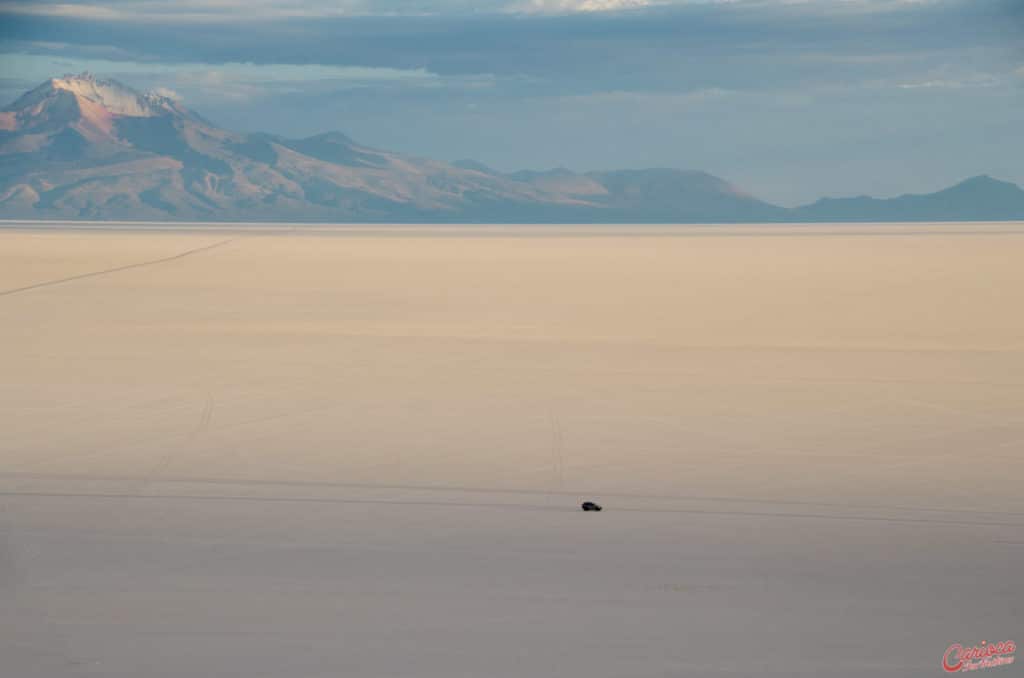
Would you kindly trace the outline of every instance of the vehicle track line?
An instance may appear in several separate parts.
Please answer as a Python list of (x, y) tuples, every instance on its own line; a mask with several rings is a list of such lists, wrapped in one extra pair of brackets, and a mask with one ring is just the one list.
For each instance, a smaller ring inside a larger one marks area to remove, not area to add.
[[(972, 508), (946, 508), (897, 504), (884, 504), (772, 499), (735, 496), (627, 492), (586, 488), (573, 488), (558, 492), (546, 489), (415, 484), (346, 482), (306, 480), (273, 480), (218, 477), (173, 476), (160, 478), (159, 483), (267, 487), (281, 487), (438, 492), (536, 496), (555, 494), (570, 497), (589, 494), (633, 500), (718, 502), (757, 505), (775, 505), (805, 507), (822, 507), (852, 510), (882, 510), (936, 513), (959, 513), (1021, 517), (1023, 511), (991, 510)], [(115, 482), (132, 482), (145, 481), (148, 477), (137, 475), (107, 475), (64, 473), (48, 473), (0, 470), (0, 481), (6, 478), (48, 481), (55, 480)]]
[[(369, 504), (474, 508), (491, 508), (565, 512), (580, 510), (574, 506), (556, 507), (545, 505), (522, 503), (451, 501), (429, 500), (371, 499), (333, 497), (256, 496), (234, 495), (194, 495), (172, 494), (49, 492), (23, 491), (0, 491), (0, 497), (46, 498), (57, 499), (144, 500), (166, 500), (273, 503), (352, 504)], [(656, 513), (690, 515), (776, 519), (799, 519), (878, 522), (894, 524), (919, 524), (1024, 528), (1024, 523), (957, 519), (921, 518), (794, 512), (655, 508), (624, 507), (614, 508), (619, 512), (650, 514)]]
[(62, 284), (84, 279), (106, 275), (132, 269), (150, 266), (169, 262), (223, 246), (239, 238), (229, 238), (206, 246), (195, 248), (169, 256), (96, 271), (89, 272), (63, 278), (40, 282), (16, 288), (0, 291), (0, 296), (12, 295), (45, 287)]

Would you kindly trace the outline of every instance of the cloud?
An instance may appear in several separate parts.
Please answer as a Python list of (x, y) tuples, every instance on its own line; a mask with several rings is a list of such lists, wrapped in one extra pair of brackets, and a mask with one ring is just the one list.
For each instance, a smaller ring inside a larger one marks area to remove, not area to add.
[(259, 0), (151, 0), (147, 2), (127, 2), (115, 0), (101, 4), (83, 3), (30, 2), (22, 1), (0, 2), (0, 12), (19, 15), (128, 22), (132, 21), (151, 22), (212, 23), (278, 19), (351, 16), (367, 14), (366, 3), (356, 0), (340, 0), (329, 2), (310, 2)]
[(174, 90), (164, 87), (158, 87), (152, 90), (154, 94), (163, 97), (177, 101), (180, 101), (182, 98), (180, 94)]
[(990, 76), (977, 79), (961, 80), (930, 80), (918, 82), (904, 83), (897, 85), (901, 89), (913, 90), (916, 89), (961, 89), (971, 87), (992, 87), (1000, 84), (999, 80)]
[(103, 2), (60, 2), (13, 0), (0, 3), (0, 11), (13, 14), (114, 21), (161, 21), (196, 22), (254, 21), (289, 18), (315, 18), (365, 16), (443, 16), (511, 12), (558, 14), (562, 13), (618, 10), (651, 5), (651, 0), (476, 0), (391, 0), (385, 1), (357, 0), (149, 0), (145, 2), (114, 0)]
[[(607, 92), (659, 92), (675, 95), (706, 91), (805, 92), (835, 91), (859, 87), (911, 90), (986, 86), (985, 80), (942, 69), (944, 64), (960, 64), (1006, 82), (1021, 60), (1007, 63), (1006, 1), (945, 0), (941, 5), (890, 0), (814, 0), (796, 5), (783, 0), (664, 2), (660, 0), (478, 0), (476, 13), (462, 0), (444, 2), (345, 0), (339, 3), (255, 0), (245, 3), (247, 17), (271, 11), (292, 14), (343, 11), (357, 14), (313, 19), (303, 16), (245, 23), (151, 20), (178, 7), (190, 17), (237, 15), (242, 0), (108, 1), (102, 5), (123, 14), (114, 22), (65, 16), (0, 15), (0, 50), (36, 59), (32, 67), (4, 66), (5, 73), (18, 74), (88, 70), (109, 74), (132, 73), (136, 83), (169, 86), (191, 98), (201, 87), (205, 96), (252, 100), (272, 92), (392, 91), (472, 90), (498, 99), (557, 98)], [(187, 73), (213, 70), (223, 74), (221, 89), (197, 76), (183, 83)], [(123, 18), (130, 12), (149, 13), (146, 21)], [(382, 11), (389, 6), (394, 16), (370, 16), (358, 13)], [(521, 8), (517, 17), (505, 12), (512, 3)], [(62, 4), (38, 2), (32, 7), (66, 7)], [(416, 15), (427, 10), (448, 14)]]
[(1005, 79), (991, 73), (973, 72), (944, 66), (930, 71), (924, 74), (917, 80), (906, 82), (898, 82), (897, 87), (904, 90), (920, 90), (937, 89), (956, 90), (970, 88), (982, 88), (995, 87), (1003, 84)]
[(25, 53), (0, 53), (0, 70), (35, 79), (44, 79), (56, 70), (88, 71), (113, 76), (129, 76), (142, 75), (155, 77), (170, 76), (216, 85), (226, 81), (299, 83), (304, 82), (420, 82), (436, 80), (439, 76), (424, 69), (401, 69), (386, 67), (348, 66), (325, 64), (292, 64), (237, 62), (212, 63), (187, 61), (150, 61), (103, 59), (93, 58), (75, 59), (62, 55), (44, 55)]
[(0, 85), (0, 90), (10, 90), (8, 98), (12, 99), (55, 74), (87, 71), (119, 80), (140, 90), (147, 90), (178, 100), (184, 100), (204, 106), (249, 103), (270, 97), (290, 97), (299, 100), (350, 91), (376, 92), (379, 97), (386, 91), (425, 92), (483, 91), (494, 88), (496, 80), (488, 74), (442, 76), (423, 69), (329, 65), (261, 64), (234, 62), (215, 64), (192, 62), (146, 62), (100, 59), (69, 59), (63, 56), (20, 54), (0, 54), (0, 72), (18, 74), (18, 78)]
[(0, 0), (0, 12), (7, 14), (79, 19), (96, 21), (201, 23), (248, 22), (284, 19), (354, 17), (476, 16), (490, 14), (537, 14), (556, 15), (599, 12), (612, 13), (657, 6), (720, 5), (735, 5), (751, 10), (769, 7), (804, 5), (820, 11), (869, 12), (934, 3), (940, 0), (145, 0), (57, 1), (47, 0)]
[[(176, 17), (164, 0), (109, 4), (122, 18), (115, 21), (96, 21), (65, 16), (9, 15), (0, 18), (0, 40), (8, 44), (7, 51), (53, 52), (40, 43), (64, 43), (60, 54), (97, 56), (102, 49), (117, 50), (120, 58), (145, 62), (194, 61), (213, 64), (244, 61), (421, 69), (442, 75), (492, 74), (546, 81), (574, 89), (666, 88), (671, 89), (736, 88), (884, 74), (885, 64), (872, 62), (882, 53), (893, 63), (905, 58), (911, 68), (927, 51), (951, 54), (957, 50), (997, 48), (1005, 39), (1003, 22), (974, 8), (991, 3), (951, 2), (941, 6), (898, 4), (901, 10), (849, 13), (842, 8), (864, 2), (821, 0), (799, 5), (757, 1), (659, 4), (660, 0), (489, 0), (470, 12), (462, 2), (429, 3), (395, 0), (393, 16), (293, 17), (270, 21), (206, 23)], [(203, 3), (193, 0), (177, 5), (186, 16), (238, 17), (237, 0)], [(255, 19), (267, 12), (323, 12), (324, 3), (267, 2), (256, 0), (243, 14)], [(381, 11), (382, 3), (351, 1), (331, 6), (352, 12)], [(503, 11), (512, 5), (535, 10), (514, 18)], [(415, 15), (414, 11), (431, 9), (451, 14)], [(132, 12), (147, 14), (145, 22), (126, 18)], [(815, 63), (812, 55), (828, 55)], [(31, 7), (54, 7), (42, 2)]]
[(125, 17), (121, 12), (106, 6), (70, 3), (5, 2), (1, 2), (0, 7), (0, 12), (11, 14), (36, 15), (40, 16), (97, 20), (117, 20)]
[(651, 0), (526, 0), (512, 4), (507, 8), (510, 12), (556, 14), (564, 14), (578, 12), (606, 12), (636, 9), (651, 6), (656, 3)]

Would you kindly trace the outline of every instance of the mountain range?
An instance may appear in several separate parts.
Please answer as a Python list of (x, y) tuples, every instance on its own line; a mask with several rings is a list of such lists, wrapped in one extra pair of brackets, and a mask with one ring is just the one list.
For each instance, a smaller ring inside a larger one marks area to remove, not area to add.
[(936, 193), (884, 199), (866, 197), (826, 199), (799, 208), (783, 208), (758, 199), (722, 179), (700, 171), (669, 169), (621, 170), (578, 173), (563, 169), (501, 173), (471, 160), (447, 163), (362, 146), (338, 131), (295, 140), (263, 133), (248, 134), (225, 130), (166, 96), (136, 91), (117, 82), (83, 74), (50, 79), (0, 110), (0, 218), (193, 221), (596, 223), (711, 223), (736, 222), (1024, 220), (1024, 189), (983, 175)]

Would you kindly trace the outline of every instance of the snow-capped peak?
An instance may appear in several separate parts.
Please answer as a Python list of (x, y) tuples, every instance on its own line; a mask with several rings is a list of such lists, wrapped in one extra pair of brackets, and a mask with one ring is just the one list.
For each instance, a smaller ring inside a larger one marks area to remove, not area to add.
[(65, 75), (59, 78), (54, 78), (49, 81), (50, 87), (56, 90), (65, 90), (99, 105), (114, 115), (136, 117), (152, 117), (177, 108), (171, 98), (154, 93), (140, 93), (114, 80), (98, 79), (88, 72), (76, 75)]

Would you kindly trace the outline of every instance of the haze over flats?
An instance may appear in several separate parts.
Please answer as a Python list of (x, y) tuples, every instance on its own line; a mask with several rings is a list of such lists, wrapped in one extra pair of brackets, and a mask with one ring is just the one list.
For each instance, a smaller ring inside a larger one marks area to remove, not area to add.
[(298, 140), (266, 134), (237, 133), (219, 127), (166, 95), (137, 92), (114, 81), (85, 74), (50, 79), (0, 111), (0, 218), (365, 222), (663, 222), (904, 221), (1024, 219), (1024, 189), (983, 175), (934, 194), (879, 200), (866, 197), (826, 200), (789, 210), (764, 202), (722, 179), (700, 171), (669, 169), (625, 170), (578, 173), (563, 169), (502, 173), (470, 160), (451, 164), (365, 147), (336, 131)]

